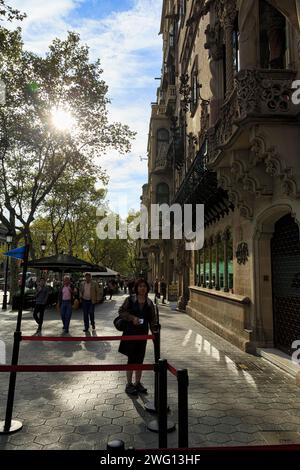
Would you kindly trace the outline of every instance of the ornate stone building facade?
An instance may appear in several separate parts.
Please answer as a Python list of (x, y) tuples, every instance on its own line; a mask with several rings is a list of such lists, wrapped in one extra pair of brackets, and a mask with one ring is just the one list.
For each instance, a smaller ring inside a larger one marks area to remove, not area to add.
[(165, 275), (168, 283), (178, 282), (179, 306), (200, 322), (242, 349), (253, 353), (258, 347), (274, 347), (290, 353), (293, 341), (300, 338), (300, 242), (299, 237), (300, 215), (300, 106), (292, 102), (292, 83), (300, 78), (300, 2), (296, 0), (285, 2), (272, 0), (163, 0), (161, 31), (163, 42), (163, 67), (157, 102), (152, 105), (149, 139), (149, 181), (143, 192), (143, 201), (147, 204), (164, 202), (186, 204), (205, 203), (205, 242), (202, 250), (188, 253), (180, 240), (150, 241), (143, 246), (148, 257), (150, 277)]

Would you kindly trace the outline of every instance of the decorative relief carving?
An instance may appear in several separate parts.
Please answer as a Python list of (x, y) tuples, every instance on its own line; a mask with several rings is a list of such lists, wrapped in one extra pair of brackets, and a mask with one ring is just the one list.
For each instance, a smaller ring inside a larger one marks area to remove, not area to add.
[(236, 252), (236, 256), (238, 264), (243, 264), (245, 265), (248, 260), (249, 252), (248, 248), (248, 244), (246, 242), (242, 242), (238, 244)]
[(216, 22), (214, 26), (208, 25), (205, 31), (206, 39), (206, 43), (204, 44), (204, 48), (209, 50), (212, 60), (217, 61), (221, 60), (223, 57), (223, 33), (220, 22)]

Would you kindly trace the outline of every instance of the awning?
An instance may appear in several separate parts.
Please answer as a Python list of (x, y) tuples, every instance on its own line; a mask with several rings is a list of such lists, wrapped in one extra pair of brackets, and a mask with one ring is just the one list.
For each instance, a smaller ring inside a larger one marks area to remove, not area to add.
[(33, 268), (44, 270), (49, 270), (57, 272), (96, 272), (102, 271), (106, 272), (106, 268), (102, 266), (96, 265), (70, 255), (64, 254), (61, 254), (52, 256), (34, 260), (28, 262), (28, 267)]

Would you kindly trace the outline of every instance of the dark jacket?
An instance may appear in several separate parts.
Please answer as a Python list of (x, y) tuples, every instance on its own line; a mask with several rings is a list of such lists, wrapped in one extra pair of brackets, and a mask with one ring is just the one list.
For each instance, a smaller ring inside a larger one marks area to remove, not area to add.
[[(147, 335), (150, 327), (151, 331), (155, 332), (157, 325), (156, 311), (153, 302), (148, 298), (146, 298), (146, 302), (141, 310), (135, 294), (126, 298), (122, 306), (120, 307), (119, 312), (120, 317), (128, 321), (127, 325), (123, 333), (124, 336), (137, 335)], [(143, 362), (147, 340), (143, 341), (121, 341), (119, 349), (119, 352), (130, 357), (136, 357), (138, 363)], [(132, 321), (134, 316), (143, 319), (143, 323), (135, 326)]]
[(39, 305), (46, 305), (48, 300), (49, 292), (48, 288), (45, 286), (43, 287), (39, 287), (37, 288), (36, 297), (36, 304)]

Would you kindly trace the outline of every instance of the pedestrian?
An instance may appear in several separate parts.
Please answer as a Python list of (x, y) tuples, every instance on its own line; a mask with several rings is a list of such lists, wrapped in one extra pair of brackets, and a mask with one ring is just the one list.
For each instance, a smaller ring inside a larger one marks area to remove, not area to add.
[(33, 313), (33, 317), (36, 322), (38, 325), (37, 332), (41, 332), (43, 323), (45, 308), (46, 308), (49, 295), (49, 291), (47, 286), (45, 284), (45, 279), (41, 277), (38, 283), (36, 294), (35, 305), (35, 307)]
[(91, 323), (92, 328), (94, 331), (96, 327), (95, 324), (95, 318), (94, 313), (95, 309), (95, 305), (100, 302), (100, 290), (99, 286), (97, 282), (92, 280), (92, 277), (90, 273), (85, 273), (85, 281), (81, 284), (80, 289), (80, 297), (82, 302), (84, 325), (84, 332), (89, 332), (89, 323)]
[(59, 292), (58, 299), (63, 327), (63, 333), (68, 334), (69, 332), (69, 327), (72, 314), (73, 292), (73, 290), (70, 284), (70, 277), (65, 275), (63, 281), (63, 285)]
[[(149, 285), (146, 280), (142, 278), (136, 281), (134, 289), (135, 294), (126, 298), (119, 310), (119, 315), (128, 322), (122, 335), (147, 335), (149, 331), (149, 326), (153, 334), (157, 331), (157, 322), (154, 304), (148, 297), (149, 289)], [(120, 341), (119, 352), (128, 357), (128, 364), (142, 364), (145, 356), (147, 341)], [(141, 382), (142, 370), (135, 370), (135, 383), (132, 382), (133, 376), (133, 371), (127, 370), (127, 383), (125, 392), (131, 395), (136, 395), (139, 393), (147, 393), (147, 390)]]
[(110, 296), (109, 300), (112, 300), (112, 296), (114, 292), (114, 285), (112, 280), (111, 279), (108, 283), (108, 295)]
[(165, 304), (165, 302), (167, 286), (165, 281), (164, 276), (161, 277), (160, 286), (160, 295), (162, 298), (162, 304)]
[(155, 279), (154, 288), (154, 302), (157, 303), (157, 299), (161, 298), (160, 297), (159, 288), (159, 282), (158, 278)]

